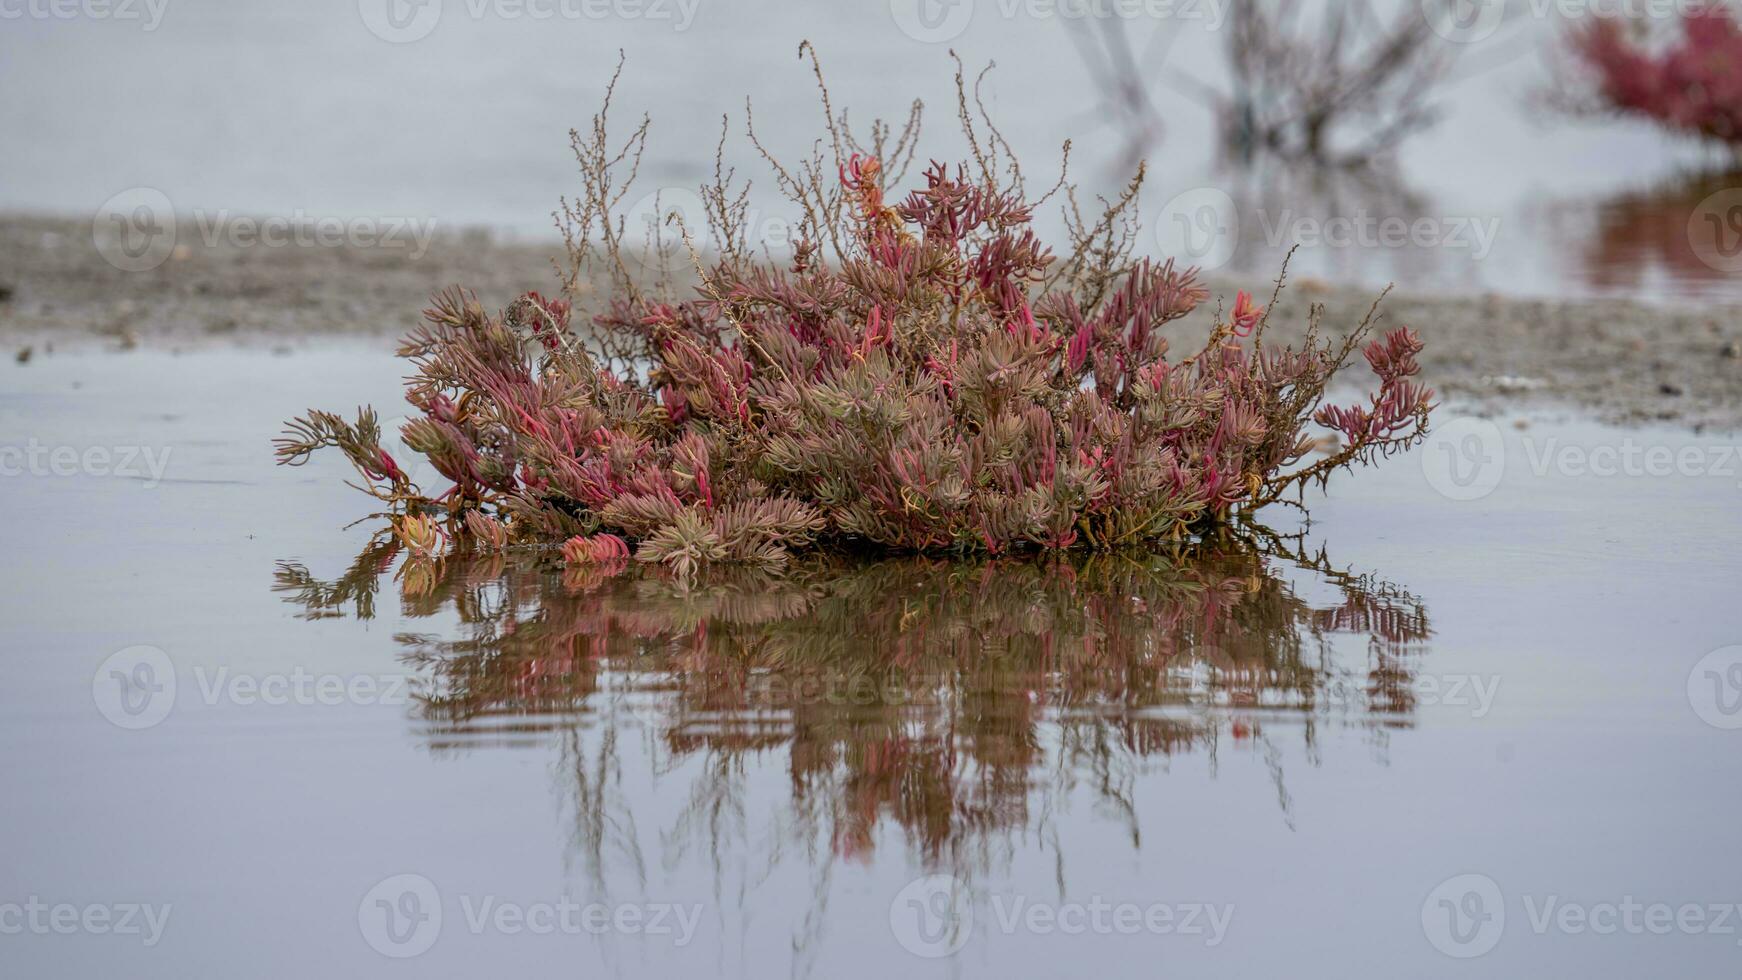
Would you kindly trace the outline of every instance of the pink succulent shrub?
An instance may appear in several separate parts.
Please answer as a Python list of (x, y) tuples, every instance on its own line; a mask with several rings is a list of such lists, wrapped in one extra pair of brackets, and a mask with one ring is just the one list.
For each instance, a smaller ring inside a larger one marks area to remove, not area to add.
[[(1061, 259), (1037, 238), (1018, 167), (998, 164), (996, 135), (971, 163), (952, 168), (933, 162), (894, 206), (885, 195), (901, 178), (878, 156), (846, 150), (834, 169), (782, 181), (808, 216), (789, 263), (773, 263), (744, 249), (726, 184), (703, 189), (721, 253), (697, 264), (692, 295), (653, 296), (625, 270), (610, 218), (606, 158), (602, 112), (581, 154), (588, 192), (569, 216), (606, 229), (602, 255), (589, 240), (570, 238), (577, 269), (601, 258), (614, 286), (585, 331), (572, 329), (570, 304), (528, 293), (495, 315), (458, 289), (441, 295), (399, 351), (414, 366), (406, 397), (420, 415), (402, 435), (452, 486), (428, 496), (379, 447), (374, 413), (364, 409), (353, 424), (323, 411), (295, 421), (277, 449), (282, 462), (299, 463), (324, 445), (342, 449), (376, 496), (410, 512), (445, 514), (458, 530), (480, 509), (500, 515), (521, 540), (564, 541), (569, 562), (599, 562), (628, 553), (687, 572), (712, 561), (774, 562), (819, 542), (903, 552), (1003, 553), (1026, 549), (1103, 548), (1176, 538), (1277, 500), (1285, 491), (1411, 444), (1424, 434), (1433, 393), (1415, 383), (1420, 339), (1402, 328), (1365, 347), (1379, 389), (1362, 405), (1322, 406), (1324, 388), (1372, 328), (1373, 313), (1340, 341), (1320, 338), (1316, 316), (1300, 348), (1264, 345), (1267, 310), (1242, 291), (1199, 346), (1175, 353), (1179, 322), (1209, 298), (1196, 270), (1133, 256), (1124, 216), (1143, 175), (1097, 220), (1072, 222), (1076, 198), (1066, 189), (1073, 250)], [(1342, 447), (1309, 465), (1309, 420), (1337, 431)], [(836, 145), (857, 146), (830, 123)]]

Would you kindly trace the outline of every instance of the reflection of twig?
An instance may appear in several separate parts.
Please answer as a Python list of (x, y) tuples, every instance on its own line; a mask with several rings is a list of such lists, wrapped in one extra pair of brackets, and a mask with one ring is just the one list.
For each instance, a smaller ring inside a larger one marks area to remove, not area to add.
[(1315, 26), (1302, 26), (1302, 5), (1291, 0), (1254, 0), (1234, 5), (1230, 14), (1229, 55), (1234, 89), (1219, 100), (1223, 143), (1236, 157), (1248, 161), (1261, 153), (1338, 164), (1360, 164), (1394, 149), (1405, 136), (1431, 123), (1435, 114), (1428, 100), (1452, 60), (1447, 44), (1438, 44), (1425, 14), (1413, 3), (1387, 22), (1364, 0), (1326, 4), (1322, 21)]
[[(1176, 86), (1208, 103), (1218, 115), (1222, 149), (1238, 162), (1249, 163), (1266, 156), (1344, 167), (1366, 166), (1391, 154), (1407, 136), (1434, 123), (1437, 114), (1431, 99), (1449, 75), (1458, 46), (1444, 42), (1433, 33), (1431, 18), (1445, 14), (1456, 0), (1404, 4), (1390, 20), (1379, 15), (1368, 0), (1342, 0), (1322, 5), (1322, 18), (1307, 24), (1306, 5), (1295, 0), (1243, 0), (1230, 6), (1226, 43), (1231, 89), (1219, 90), (1177, 70), (1165, 76)], [(1131, 55), (1121, 24), (1108, 22), (1099, 39), (1075, 37), (1108, 113), (1128, 135), (1127, 155), (1141, 157), (1160, 134), (1160, 122), (1147, 92), (1148, 78), (1160, 74), (1153, 65), (1140, 66)], [(1170, 46), (1171, 32), (1152, 41), (1151, 51)]]
[(1263, 755), (1266, 766), (1270, 773), (1277, 796), (1279, 808), (1289, 829), (1294, 831), (1295, 825), (1292, 813), (1292, 798), (1287, 789), (1284, 775), (1281, 764), (1281, 753), (1272, 740), (1262, 736), (1260, 740), (1263, 750)]
[(337, 581), (325, 582), (315, 579), (303, 564), (287, 561), (279, 562), (274, 577), (273, 591), (286, 594), (286, 601), (303, 607), (302, 617), (306, 619), (345, 617), (344, 605), (353, 604), (353, 615), (362, 621), (374, 618), (374, 601), (381, 579), (400, 549), (398, 542), (389, 535), (376, 535)]
[(1132, 172), (1164, 135), (1165, 125), (1149, 91), (1147, 78), (1151, 67), (1163, 60), (1176, 32), (1176, 21), (1168, 21), (1166, 27), (1158, 27), (1142, 57), (1135, 54), (1122, 21), (1116, 18), (1092, 18), (1097, 30), (1080, 21), (1071, 21), (1070, 35), (1093, 85), (1100, 93), (1100, 113), (1107, 117), (1125, 144), (1115, 170), (1123, 175)]

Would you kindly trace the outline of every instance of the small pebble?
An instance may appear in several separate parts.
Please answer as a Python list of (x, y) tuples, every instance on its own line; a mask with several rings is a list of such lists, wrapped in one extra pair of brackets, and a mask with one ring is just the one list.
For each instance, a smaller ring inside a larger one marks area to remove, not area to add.
[(1742, 358), (1742, 343), (1732, 340), (1725, 343), (1721, 350), (1721, 356), (1727, 359), (1735, 359)]
[(1659, 385), (1659, 392), (1664, 395), (1669, 396), (1680, 396), (1684, 393), (1684, 389), (1679, 385), (1665, 382)]

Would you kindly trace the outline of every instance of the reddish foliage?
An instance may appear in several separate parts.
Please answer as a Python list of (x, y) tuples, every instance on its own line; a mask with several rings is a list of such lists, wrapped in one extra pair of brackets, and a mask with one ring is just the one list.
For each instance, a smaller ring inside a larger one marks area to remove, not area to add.
[[(1278, 499), (1283, 492), (1407, 446), (1424, 434), (1433, 393), (1413, 383), (1421, 341), (1404, 328), (1366, 346), (1380, 388), (1364, 406), (1320, 408), (1324, 388), (1368, 335), (1374, 312), (1338, 342), (1320, 337), (1316, 315), (1302, 347), (1264, 346), (1267, 307), (1242, 290), (1225, 318), (1219, 309), (1202, 344), (1181, 358), (1170, 350), (1184, 320), (1209, 298), (1196, 270), (1133, 256), (1129, 208), (1142, 173), (1094, 224), (1069, 221), (1072, 250), (1061, 260), (1036, 236), (1019, 168), (1000, 169), (977, 150), (974, 164), (926, 166), (919, 186), (891, 208), (891, 167), (876, 157), (853, 152), (826, 178), (784, 185), (807, 215), (791, 263), (770, 261), (745, 248), (725, 184), (702, 188), (720, 249), (688, 297), (647, 295), (609, 236), (602, 256), (582, 236), (569, 239), (576, 268), (603, 257), (614, 288), (585, 333), (570, 333), (570, 304), (528, 292), (495, 316), (460, 290), (443, 294), (399, 351), (415, 365), (406, 397), (423, 415), (403, 427), (404, 441), (454, 485), (432, 498), (380, 458), (373, 412), (353, 424), (321, 411), (294, 422), (278, 453), (290, 464), (327, 445), (342, 449), (371, 481), (371, 492), (413, 513), (445, 510), (458, 531), (460, 514), (486, 508), (504, 517), (518, 538), (561, 541), (571, 563), (635, 555), (688, 573), (711, 561), (776, 562), (818, 540), (901, 551), (985, 552), (1129, 545), (1187, 534)], [(592, 143), (582, 144), (590, 191), (580, 215), (605, 215), (622, 194), (606, 178), (602, 116)], [(1336, 453), (1309, 463), (1309, 421), (1336, 429), (1346, 442)]]
[(602, 533), (591, 536), (576, 535), (565, 542), (562, 548), (563, 560), (569, 564), (596, 564), (630, 557), (630, 551), (626, 542), (614, 534)]
[(1727, 6), (1713, 5), (1684, 15), (1678, 36), (1665, 45), (1653, 44), (1641, 26), (1616, 17), (1600, 17), (1571, 34), (1569, 46), (1573, 56), (1591, 73), (1601, 105), (1613, 111), (1644, 116), (1671, 128), (1732, 144), (1742, 144), (1742, 29)]

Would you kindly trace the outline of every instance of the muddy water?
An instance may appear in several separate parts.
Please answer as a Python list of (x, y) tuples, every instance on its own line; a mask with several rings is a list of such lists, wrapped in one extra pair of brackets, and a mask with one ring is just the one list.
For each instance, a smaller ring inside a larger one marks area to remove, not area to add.
[(1536, 418), (1523, 428), (1445, 414), (1435, 443), (1309, 498), (1314, 520), (1249, 546), (1055, 565), (807, 564), (782, 577), (721, 573), (691, 585), (610, 569), (567, 575), (539, 554), (415, 564), (382, 543), (335, 460), (276, 470), (267, 443), (279, 420), (310, 405), (395, 404), (398, 367), (378, 353), (326, 348), (312, 353), (58, 358), (9, 370), (0, 409), (8, 517), (0, 598), (7, 638), (0, 698), (6, 867), (0, 910), (0, 973), (9, 976), (776, 976), (1531, 975), (1730, 975), (1739, 959), (1742, 679), (1736, 614), (1739, 469), (1727, 439)]

